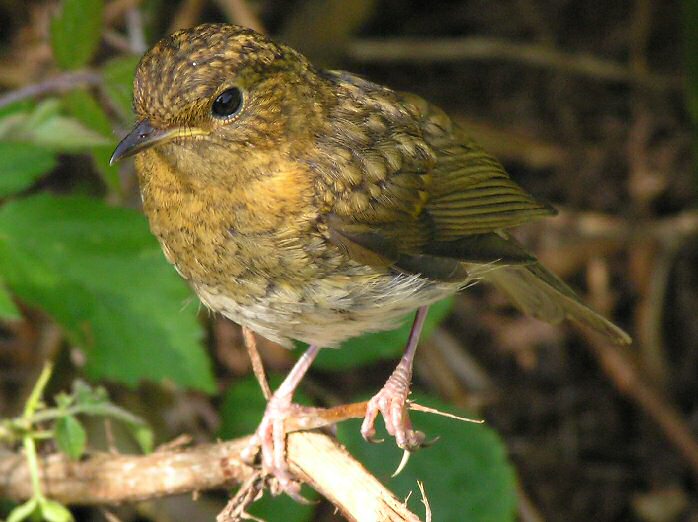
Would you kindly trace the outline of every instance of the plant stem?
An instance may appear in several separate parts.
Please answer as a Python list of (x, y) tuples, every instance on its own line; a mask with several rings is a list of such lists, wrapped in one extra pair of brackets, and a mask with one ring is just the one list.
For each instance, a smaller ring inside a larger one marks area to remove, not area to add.
[[(33, 433), (29, 431), (23, 436), (23, 444), (25, 451), (32, 482), (33, 496), (40, 502), (44, 500), (40, 485), (38, 464), (36, 452), (36, 446)], [(51, 362), (46, 362), (28, 399), (24, 408), (23, 419), (28, 420), (33, 416), (41, 401), (44, 390), (51, 376), (53, 366)]]

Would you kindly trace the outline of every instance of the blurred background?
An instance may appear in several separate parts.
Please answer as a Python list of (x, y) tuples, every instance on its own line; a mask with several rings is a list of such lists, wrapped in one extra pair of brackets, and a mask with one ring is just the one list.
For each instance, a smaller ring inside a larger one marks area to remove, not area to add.
[[(156, 446), (188, 433), (194, 443), (251, 434), (265, 405), (253, 378), (238, 326), (205, 312), (163, 258), (139, 210), (140, 199), (132, 164), (108, 166), (111, 150), (131, 126), (130, 85), (139, 56), (158, 39), (175, 29), (217, 20), (249, 25), (299, 49), (319, 66), (349, 70), (399, 90), (412, 91), (441, 106), (505, 165), (513, 178), (534, 195), (557, 206), (560, 216), (520, 228), (516, 235), (593, 305), (631, 333), (636, 342), (623, 351), (570, 324), (553, 327), (522, 316), (492, 289), (479, 285), (434, 308), (418, 356), (414, 381), (417, 399), (422, 404), (486, 419), (482, 426), (413, 413), (416, 426), (441, 440), (415, 455), (399, 478), (389, 478), (401, 458), (392, 441), (371, 447), (358, 438), (358, 422), (342, 423), (338, 437), (403, 499), (423, 479), (435, 520), (698, 522), (698, 171), (696, 164), (698, 104), (698, 1), (475, 0), (428, 2), (391, 0), (64, 0), (0, 0), (0, 416), (10, 422), (20, 416), (45, 360), (56, 362), (43, 404), (60, 420), (40, 425), (53, 435), (38, 445), (41, 452), (63, 451), (75, 457), (101, 448), (132, 452), (152, 445), (141, 422), (111, 422), (79, 405), (107, 399), (93, 386), (104, 385), (112, 403), (147, 422)], [(305, 400), (320, 405), (335, 405), (371, 396), (391, 372), (406, 338), (407, 329), (365, 337), (322, 355), (302, 390)], [(149, 501), (119, 508), (73, 508), (76, 520), (213, 520), (227, 500), (224, 492)], [(252, 512), (271, 521), (340, 521), (328, 502), (302, 506), (285, 499), (264, 499)], [(298, 354), (259, 339), (261, 353), (275, 380), (289, 369)], [(1, 456), (18, 451), (25, 433), (0, 429)], [(0, 500), (0, 518), (18, 503)], [(408, 504), (422, 514), (418, 494)]]

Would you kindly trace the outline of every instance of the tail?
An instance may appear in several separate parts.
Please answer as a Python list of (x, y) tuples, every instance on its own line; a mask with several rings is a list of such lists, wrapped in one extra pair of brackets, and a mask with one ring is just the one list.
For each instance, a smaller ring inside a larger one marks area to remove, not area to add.
[(580, 323), (606, 335), (616, 344), (625, 345), (632, 343), (631, 336), (583, 303), (571, 288), (539, 263), (535, 262), (524, 265), (503, 266), (483, 273), (481, 278), (490, 282), (509, 296), (512, 301), (521, 311), (544, 321), (555, 324), (567, 319)]

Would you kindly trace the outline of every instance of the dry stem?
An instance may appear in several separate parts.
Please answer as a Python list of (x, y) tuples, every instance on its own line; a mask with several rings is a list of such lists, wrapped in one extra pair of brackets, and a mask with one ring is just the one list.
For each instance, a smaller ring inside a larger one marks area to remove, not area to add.
[[(191, 448), (156, 452), (146, 456), (95, 454), (83, 461), (75, 462), (60, 454), (49, 455), (40, 460), (42, 486), (46, 496), (67, 504), (115, 504), (202, 490), (228, 488), (241, 483), (253, 476), (255, 470), (240, 459), (240, 452), (246, 447), (249, 437), (222, 443), (200, 445)], [(331, 501), (350, 520), (363, 521), (419, 521), (417, 517), (358, 462), (335, 440), (324, 434), (307, 432), (289, 433), (287, 453), (290, 465), (295, 474)], [(17, 453), (0, 457), (0, 497), (22, 500), (32, 496), (31, 483), (25, 458)]]

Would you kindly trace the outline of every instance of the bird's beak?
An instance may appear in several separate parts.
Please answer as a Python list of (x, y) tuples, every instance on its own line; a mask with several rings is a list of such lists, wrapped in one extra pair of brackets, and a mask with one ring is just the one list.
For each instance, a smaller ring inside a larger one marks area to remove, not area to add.
[(119, 143), (114, 151), (110, 160), (110, 166), (120, 160), (132, 156), (149, 147), (169, 141), (175, 138), (189, 138), (197, 136), (204, 136), (208, 134), (207, 130), (194, 127), (175, 127), (167, 129), (160, 129), (153, 127), (148, 119), (144, 119), (138, 123), (130, 133)]
[(132, 131), (118, 144), (111, 157), (110, 161), (110, 165), (114, 165), (119, 160), (132, 156), (145, 149), (170, 138), (175, 136), (178, 129), (155, 129), (146, 118), (138, 123)]

